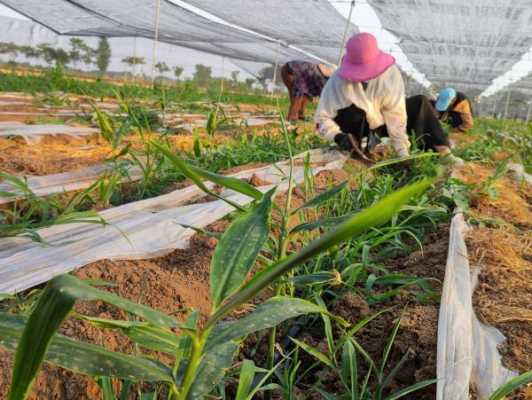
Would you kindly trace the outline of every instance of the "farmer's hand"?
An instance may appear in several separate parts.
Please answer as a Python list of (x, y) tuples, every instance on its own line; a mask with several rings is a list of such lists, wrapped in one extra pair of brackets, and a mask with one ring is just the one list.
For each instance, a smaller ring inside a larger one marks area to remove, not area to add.
[(334, 138), (335, 143), (336, 143), (341, 150), (345, 150), (349, 151), (353, 149), (353, 146), (349, 137), (349, 134), (343, 133), (338, 133)]

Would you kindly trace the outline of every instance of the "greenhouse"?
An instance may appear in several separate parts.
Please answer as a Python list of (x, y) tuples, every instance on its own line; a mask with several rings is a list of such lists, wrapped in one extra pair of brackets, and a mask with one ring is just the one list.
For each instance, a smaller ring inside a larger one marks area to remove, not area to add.
[(532, 400), (532, 0), (0, 0), (0, 399), (301, 400), (470, 400)]

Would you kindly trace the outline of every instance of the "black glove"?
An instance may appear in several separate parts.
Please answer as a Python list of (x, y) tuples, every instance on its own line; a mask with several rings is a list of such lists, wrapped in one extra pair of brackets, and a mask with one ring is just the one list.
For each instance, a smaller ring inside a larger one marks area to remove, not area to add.
[(335, 143), (336, 143), (341, 150), (346, 150), (348, 151), (353, 149), (353, 146), (349, 137), (348, 134), (342, 133), (338, 133), (334, 138)]

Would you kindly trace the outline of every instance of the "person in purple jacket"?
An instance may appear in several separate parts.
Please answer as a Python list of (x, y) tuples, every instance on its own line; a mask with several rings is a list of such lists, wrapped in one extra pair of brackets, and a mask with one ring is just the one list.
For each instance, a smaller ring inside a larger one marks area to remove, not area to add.
[(306, 104), (315, 97), (319, 97), (324, 86), (332, 73), (332, 69), (324, 64), (319, 64), (303, 61), (291, 61), (282, 66), (281, 71), (281, 76), (285, 85), (288, 90), (290, 98), (290, 105), (287, 119), (291, 121), (301, 120), (305, 120), (304, 112)]

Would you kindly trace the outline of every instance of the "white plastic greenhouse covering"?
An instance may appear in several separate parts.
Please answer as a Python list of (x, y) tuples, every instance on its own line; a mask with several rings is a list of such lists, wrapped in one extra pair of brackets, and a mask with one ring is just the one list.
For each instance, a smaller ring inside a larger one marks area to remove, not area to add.
[[(221, 1), (203, 0), (186, 0), (186, 2), (219, 17), (228, 22), (301, 48), (332, 62), (336, 62), (346, 26), (346, 19), (338, 13), (328, 0), (225, 0)], [(349, 24), (348, 33), (351, 34), (359, 31), (354, 25)]]
[(372, 5), (379, 17), (384, 28), (392, 32), (401, 40), (400, 46), (414, 66), (436, 85), (452, 85), (464, 90), (481, 91), (489, 86), (493, 79), (506, 72), (529, 50), (532, 42), (532, 0), (503, 1), (499, 0), (449, 0), (443, 1), (421, 0), (366, 0)]
[[(155, 37), (155, 19), (159, 15), (157, 35), (160, 41), (237, 59), (272, 63), (309, 57), (287, 46), (291, 44), (300, 45), (304, 49), (306, 44), (318, 56), (336, 63), (346, 24), (345, 20), (327, 0), (308, 0), (244, 1), (217, 1), (205, 2), (186, 1), (192, 5), (204, 6), (205, 11), (213, 11), (214, 15), (241, 27), (253, 30), (256, 34), (208, 19), (190, 11), (168, 0), (160, 0), (160, 12), (157, 13), (156, 0), (123, 0), (119, 1), (97, 0), (0, 0), (1, 3), (60, 34), (83, 36), (103, 36), (114, 37), (137, 36), (151, 39)], [(355, 27), (351, 26), (351, 32), (356, 31)]]

